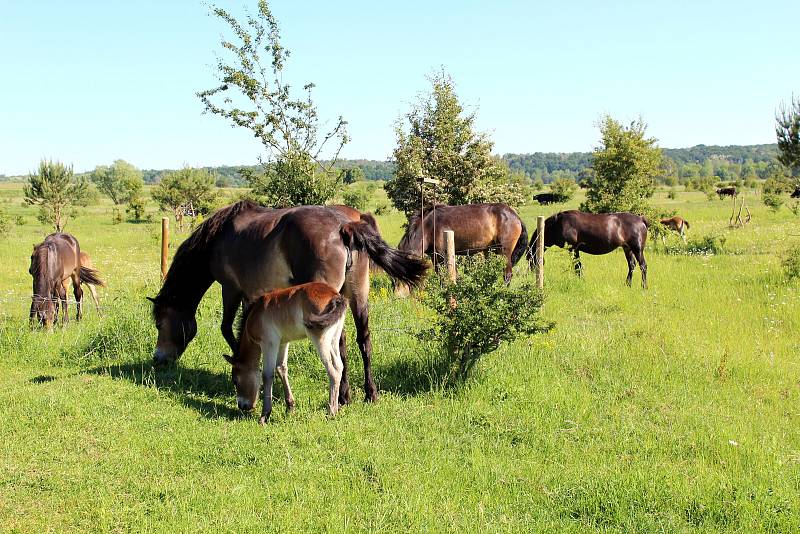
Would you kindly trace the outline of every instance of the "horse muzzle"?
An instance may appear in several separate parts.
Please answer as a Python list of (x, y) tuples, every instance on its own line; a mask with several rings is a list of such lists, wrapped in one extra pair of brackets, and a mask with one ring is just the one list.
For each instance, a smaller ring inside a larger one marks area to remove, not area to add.
[(237, 404), (239, 409), (244, 412), (248, 412), (252, 411), (253, 407), (253, 403), (249, 400), (241, 397), (237, 397)]
[(177, 356), (173, 353), (169, 353), (160, 348), (156, 348), (153, 354), (153, 365), (164, 365), (173, 364), (177, 360)]

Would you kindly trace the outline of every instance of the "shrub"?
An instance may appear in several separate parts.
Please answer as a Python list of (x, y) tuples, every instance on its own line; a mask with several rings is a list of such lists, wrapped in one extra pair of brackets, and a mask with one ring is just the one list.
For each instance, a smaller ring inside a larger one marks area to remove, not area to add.
[(128, 201), (128, 206), (126, 207), (126, 211), (134, 222), (139, 222), (143, 220), (146, 206), (145, 201), (142, 197), (138, 196), (132, 196)]
[(573, 198), (574, 194), (578, 187), (574, 180), (567, 178), (558, 178), (551, 183), (550, 186), (551, 191), (555, 197), (556, 202), (562, 203), (570, 200)]
[(382, 203), (375, 208), (374, 213), (374, 214), (379, 216), (388, 213), (389, 209), (389, 207), (386, 203)]
[(420, 339), (438, 356), (435, 372), (445, 386), (454, 379), (458, 381), (465, 379), (481, 356), (493, 352), (504, 342), (510, 342), (519, 337), (547, 330), (550, 326), (540, 319), (539, 312), (543, 302), (543, 294), (529, 282), (513, 286), (505, 284), (503, 277), (504, 260), (494, 254), (486, 258), (480, 255), (462, 260), (459, 264), (459, 278), (455, 284), (450, 282), (444, 270), (429, 277), (423, 296), (423, 302), (435, 312), (432, 326), (418, 333)]
[(767, 192), (766, 189), (762, 197), (762, 201), (772, 212), (777, 212), (780, 208), (783, 205), (784, 201), (780, 193), (772, 192)]
[(0, 209), (0, 237), (5, 236), (9, 231), (11, 227), (11, 219), (4, 210)]
[(725, 246), (726, 238), (722, 236), (707, 235), (700, 238), (690, 239), (685, 243), (668, 243), (663, 251), (667, 254), (678, 255), (689, 255), (708, 256), (726, 254)]
[(120, 209), (115, 207), (112, 212), (112, 224), (118, 224), (122, 223), (124, 219), (122, 213)]
[(370, 199), (371, 195), (369, 191), (361, 187), (348, 187), (343, 193), (343, 203), (348, 206), (361, 211), (365, 210)]
[(790, 281), (796, 278), (800, 278), (800, 246), (795, 246), (788, 251), (784, 257), (782, 263), (784, 274)]
[(675, 188), (674, 187), (670, 189), (667, 195), (669, 199), (673, 199), (672, 200), (676, 199), (677, 195), (677, 192)]
[(18, 215), (15, 219), (15, 224), (18, 226), (22, 226), (26, 224), (26, 220), (22, 215)]

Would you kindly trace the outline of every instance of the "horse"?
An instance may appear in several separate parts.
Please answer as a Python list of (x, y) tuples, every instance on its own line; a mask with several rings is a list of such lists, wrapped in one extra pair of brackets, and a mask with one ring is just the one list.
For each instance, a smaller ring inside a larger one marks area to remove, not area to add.
[[(649, 224), (646, 218), (628, 212), (601, 214), (586, 213), (575, 210), (570, 210), (554, 214), (545, 220), (544, 239), (545, 249), (551, 246), (568, 247), (574, 255), (576, 272), (579, 276), (583, 273), (579, 253), (584, 252), (594, 255), (606, 254), (620, 247), (624, 250), (629, 269), (626, 284), (631, 285), (633, 272), (638, 261), (641, 271), (643, 288), (647, 289), (647, 264), (643, 253), (646, 242)], [(538, 228), (533, 234), (528, 252), (532, 270), (537, 262), (536, 242), (538, 237)]]
[(736, 187), (732, 186), (728, 186), (730, 187), (725, 187), (717, 189), (716, 192), (721, 200), (725, 196), (729, 196), (734, 198), (737, 196), (737, 192)]
[(679, 216), (674, 216), (669, 218), (664, 218), (660, 220), (660, 223), (670, 229), (676, 232), (680, 235), (684, 242), (686, 241), (685, 233), (690, 227), (689, 222)]
[[(347, 301), (338, 291), (324, 283), (313, 282), (270, 292), (260, 297), (243, 312), (237, 348), (233, 356), (223, 355), (232, 366), (232, 379), (237, 395), (237, 404), (240, 410), (248, 412), (254, 407), (260, 386), (263, 382), (262, 414), (259, 423), (264, 424), (272, 413), (272, 389), (276, 369), (283, 385), (288, 412), (296, 405), (288, 380), (288, 350), (289, 342), (310, 337), (329, 376), (329, 396), (328, 413), (332, 418), (338, 412), (338, 398), (343, 365), (340, 352), (339, 341), (344, 324)], [(263, 366), (259, 372), (259, 355), (263, 355)]]
[(39, 323), (50, 329), (57, 319), (59, 301), (62, 308), (62, 324), (66, 325), (69, 321), (67, 302), (67, 280), (71, 279), (76, 303), (78, 321), (82, 319), (82, 292), (81, 283), (99, 285), (103, 283), (95, 269), (81, 264), (81, 256), (80, 245), (74, 236), (64, 233), (55, 233), (47, 236), (41, 244), (34, 245), (29, 270), (33, 280), (33, 293), (30, 314), (31, 324)]
[(800, 186), (797, 186), (793, 192), (791, 193), (790, 198), (800, 198)]
[(533, 196), (533, 199), (542, 205), (547, 205), (559, 202), (557, 196), (553, 193), (541, 193)]
[(413, 213), (409, 218), (406, 231), (398, 246), (399, 250), (420, 255), (445, 252), (444, 230), (454, 231), (455, 252), (462, 255), (474, 252), (498, 249), (507, 259), (504, 275), (507, 284), (511, 280), (513, 267), (524, 254), (527, 243), (527, 231), (525, 225), (515, 211), (503, 202), (493, 204), (474, 204), (453, 206), (437, 205), (420, 218), (420, 212)]
[[(223, 309), (221, 331), (231, 350), (235, 350), (236, 342), (233, 332), (233, 321), (240, 306), (249, 304), (265, 292), (313, 281), (325, 282), (344, 294), (348, 299), (355, 322), (358, 344), (364, 364), (366, 399), (374, 402), (378, 395), (372, 376), (371, 361), (372, 347), (368, 321), (368, 303), (370, 260), (394, 279), (416, 286), (422, 281), (427, 269), (427, 262), (388, 246), (378, 232), (374, 217), (347, 207), (300, 206), (291, 208), (268, 209), (245, 199), (219, 210), (199, 225), (178, 248), (159, 292), (151, 301), (158, 337), (153, 357), (155, 364), (177, 361), (197, 332), (196, 311), (203, 296), (215, 280), (221, 284)], [(347, 375), (346, 342), (343, 330), (340, 340), (343, 368), (339, 400), (344, 404), (351, 400)]]
[[(100, 314), (102, 313), (100, 308), (99, 301), (95, 287), (95, 284), (82, 280), (82, 283), (86, 285), (89, 290), (95, 305), (96, 311)], [(80, 262), (82, 267), (95, 271), (93, 263), (89, 255), (85, 251), (81, 250), (80, 253)], [(102, 287), (106, 286), (105, 282), (97, 278), (98, 285)], [(64, 288), (66, 291), (69, 279), (63, 281)]]

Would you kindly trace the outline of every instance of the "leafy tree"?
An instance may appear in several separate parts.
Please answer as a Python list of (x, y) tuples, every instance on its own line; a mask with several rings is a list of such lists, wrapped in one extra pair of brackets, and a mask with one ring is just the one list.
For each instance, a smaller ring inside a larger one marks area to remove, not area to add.
[(789, 106), (783, 105), (776, 115), (776, 132), (778, 144), (778, 160), (784, 165), (791, 170), (793, 176), (800, 176), (800, 98), (793, 97)]
[[(314, 84), (309, 83), (304, 86), (305, 96), (293, 98), (290, 86), (283, 82), (284, 64), (291, 53), (281, 45), (279, 27), (266, 0), (259, 0), (257, 13), (247, 15), (245, 20), (238, 20), (221, 7), (212, 7), (212, 14), (226, 23), (235, 36), (233, 40), (223, 39), (221, 45), (229, 54), (228, 59), (219, 57), (217, 66), (220, 84), (214, 88), (197, 93), (207, 112), (223, 117), (235, 126), (248, 129), (259, 139), (267, 150), (268, 160), (264, 174), (248, 173), (255, 196), (264, 198), (271, 205), (289, 205), (309, 203), (322, 204), (334, 196), (339, 187), (338, 173), (333, 170), (341, 149), (348, 140), (345, 121), (340, 117), (332, 129), (319, 138), (319, 119), (311, 95)], [(330, 140), (334, 144), (331, 152), (326, 159), (322, 154)], [(267, 62), (262, 60), (262, 54), (266, 55)]]
[(98, 166), (91, 174), (91, 179), (95, 184), (98, 190), (110, 198), (115, 205), (119, 205), (128, 202), (131, 198), (139, 196), (143, 188), (143, 183), (142, 172), (134, 166), (124, 160), (118, 159), (110, 166)]
[(550, 184), (551, 191), (555, 197), (555, 201), (561, 203), (566, 202), (572, 199), (578, 186), (573, 179), (561, 177), (555, 180)]
[(195, 215), (208, 213), (212, 210), (217, 199), (214, 176), (206, 170), (186, 167), (180, 170), (167, 173), (152, 191), (152, 197), (163, 210), (172, 211), (179, 229), (183, 229), (183, 218), (186, 213)]
[(628, 128), (607, 115), (600, 124), (602, 140), (600, 146), (594, 150), (592, 160), (594, 176), (589, 183), (586, 202), (582, 205), (582, 209), (593, 212), (604, 212), (627, 211), (641, 214), (649, 209), (647, 201), (655, 192), (655, 181), (653, 177), (658, 174), (662, 156), (661, 150), (656, 145), (657, 139), (645, 137), (646, 126), (640, 119), (632, 122)]
[(375, 189), (374, 184), (368, 184), (373, 187), (365, 187), (351, 186), (345, 189), (342, 196), (344, 204), (360, 211), (365, 211)]
[[(409, 215), (419, 207), (422, 190), (426, 203), (443, 202), (453, 205), (501, 200), (513, 204), (523, 204), (526, 196), (527, 180), (509, 179), (510, 171), (502, 161), (491, 156), (492, 143), (486, 134), (474, 132), (475, 112), (466, 114), (456, 95), (453, 80), (443, 72), (430, 77), (431, 92), (421, 96), (416, 104), (396, 125), (397, 146), (392, 154), (396, 164), (394, 176), (385, 186), (388, 195), (395, 207)], [(423, 186), (423, 178), (437, 179), (441, 184), (434, 189)]]
[(63, 231), (68, 215), (74, 214), (74, 207), (81, 204), (87, 195), (88, 183), (83, 177), (75, 177), (72, 166), (68, 167), (57, 161), (41, 160), (38, 172), (29, 174), (28, 183), (24, 188), (25, 201), (29, 204), (39, 206), (39, 220), (44, 224), (52, 224), (57, 232)]
[(140, 196), (136, 196), (130, 198), (127, 205), (126, 211), (131, 217), (133, 221), (138, 222), (143, 220), (145, 212), (146, 204), (144, 199)]
[(348, 168), (343, 171), (343, 182), (346, 184), (352, 184), (361, 181), (365, 181), (365, 176), (364, 172), (361, 168), (357, 166), (353, 166)]

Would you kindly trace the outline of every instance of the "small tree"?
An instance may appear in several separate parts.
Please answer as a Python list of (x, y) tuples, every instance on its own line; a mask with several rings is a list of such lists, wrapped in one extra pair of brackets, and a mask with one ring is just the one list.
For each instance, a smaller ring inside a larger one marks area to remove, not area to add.
[(797, 177), (800, 176), (800, 98), (793, 97), (789, 105), (783, 104), (776, 115), (776, 133), (778, 145), (778, 158), (781, 163), (791, 170), (793, 176)]
[(424, 188), (426, 204), (436, 201), (453, 205), (501, 200), (513, 204), (523, 204), (528, 193), (526, 179), (509, 180), (510, 169), (490, 153), (493, 145), (486, 134), (474, 132), (475, 112), (466, 114), (456, 94), (453, 80), (446, 73), (438, 73), (430, 78), (431, 92), (420, 97), (416, 105), (396, 125), (397, 146), (392, 154), (396, 164), (394, 177), (386, 183), (385, 189), (394, 206), (408, 215), (419, 208), (424, 177), (441, 181), (435, 193), (428, 188)]
[[(259, 0), (257, 14), (247, 14), (246, 20), (240, 21), (220, 7), (212, 7), (212, 14), (226, 23), (235, 36), (233, 40), (224, 39), (220, 45), (230, 53), (230, 60), (219, 58), (217, 64), (220, 82), (217, 87), (197, 93), (207, 112), (223, 117), (235, 126), (248, 129), (261, 141), (267, 151), (267, 164), (264, 174), (248, 173), (256, 197), (263, 197), (267, 203), (274, 205), (323, 204), (335, 195), (340, 183), (334, 167), (341, 149), (348, 140), (345, 122), (341, 116), (332, 128), (319, 140), (319, 119), (311, 95), (314, 83), (304, 85), (305, 97), (293, 98), (289, 85), (284, 84), (283, 68), (290, 54), (281, 44), (279, 28), (266, 0)], [(334, 141), (332, 150), (323, 158), (323, 152), (330, 141)], [(263, 63), (261, 53), (266, 53), (269, 61)]]
[(161, 182), (152, 190), (152, 197), (163, 210), (172, 211), (179, 229), (183, 229), (183, 217), (187, 213), (193, 216), (210, 212), (214, 207), (217, 198), (214, 176), (206, 170), (186, 167), (181, 170), (170, 172), (163, 176)]
[(141, 196), (137, 196), (129, 198), (128, 203), (126, 208), (126, 212), (130, 215), (133, 221), (138, 222), (142, 221), (144, 217), (146, 205), (145, 201)]
[(365, 180), (365, 176), (364, 172), (359, 166), (354, 166), (343, 170), (343, 182), (348, 185)]
[(74, 207), (81, 204), (87, 196), (88, 182), (82, 177), (74, 177), (72, 166), (68, 167), (57, 161), (41, 160), (38, 172), (29, 174), (28, 183), (24, 188), (25, 201), (29, 204), (39, 206), (39, 220), (44, 224), (52, 224), (57, 232), (62, 232), (68, 215), (74, 213)]
[(555, 198), (555, 201), (561, 203), (566, 202), (572, 199), (578, 186), (573, 179), (562, 177), (553, 181), (550, 185), (550, 189)]
[(139, 196), (143, 188), (143, 180), (141, 171), (131, 164), (118, 158), (111, 166), (98, 166), (91, 174), (91, 179), (95, 184), (98, 190), (110, 198), (115, 205), (118, 205), (129, 202), (131, 198)]
[(586, 200), (581, 207), (585, 211), (602, 213), (607, 212), (626, 211), (642, 214), (649, 209), (647, 201), (654, 194), (656, 185), (654, 178), (659, 172), (662, 155), (661, 149), (657, 147), (655, 138), (645, 138), (646, 125), (640, 119), (631, 123), (627, 128), (607, 115), (600, 124), (601, 144), (592, 154), (592, 165), (595, 175), (590, 179)]

